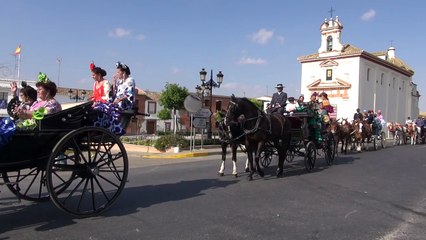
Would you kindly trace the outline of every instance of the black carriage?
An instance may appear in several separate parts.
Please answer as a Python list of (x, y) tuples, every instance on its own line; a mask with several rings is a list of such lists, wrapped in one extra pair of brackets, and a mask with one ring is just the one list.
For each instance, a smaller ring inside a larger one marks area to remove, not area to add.
[[(304, 164), (307, 171), (311, 172), (315, 165), (316, 159), (318, 154), (322, 153), (328, 166), (331, 165), (334, 160), (336, 151), (336, 144), (334, 136), (331, 133), (321, 129), (321, 120), (318, 114), (311, 111), (301, 111), (286, 115), (291, 123), (291, 128), (290, 130), (291, 138), (288, 150), (286, 156), (286, 161), (290, 163), (296, 156), (300, 156), (304, 158)], [(260, 156), (260, 161), (263, 167), (269, 166), (274, 156), (277, 155), (277, 150), (272, 145), (272, 143), (266, 143)]]
[(301, 112), (296, 112), (289, 116), (292, 126), (290, 131), (291, 135), (291, 140), (289, 148), (287, 152), (287, 161), (291, 161), (296, 156), (303, 156), (305, 168), (310, 173), (315, 166), (316, 159), (319, 154), (323, 155), (327, 165), (331, 165), (335, 159), (336, 143), (333, 134), (325, 129), (322, 124), (322, 119), (316, 112), (306, 111), (299, 111)]
[(0, 149), (0, 171), (5, 185), (18, 197), (22, 199), (39, 202), (51, 199), (58, 208), (74, 216), (85, 217), (98, 214), (111, 206), (123, 190), (128, 176), (128, 159), (126, 151), (118, 136), (104, 128), (92, 126), (100, 112), (92, 108), (93, 102), (88, 102), (47, 116), (38, 122), (37, 127), (33, 130), (17, 130), (7, 145)]

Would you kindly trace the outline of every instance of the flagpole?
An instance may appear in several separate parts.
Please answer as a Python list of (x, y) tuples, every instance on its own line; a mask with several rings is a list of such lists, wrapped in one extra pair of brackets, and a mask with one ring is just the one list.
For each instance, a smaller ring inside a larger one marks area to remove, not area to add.
[(18, 57), (17, 72), (17, 76), (19, 82), (20, 79), (20, 69), (21, 59), (21, 55), (19, 52)]
[(58, 66), (58, 87), (60, 86), (59, 83), (60, 85), (60, 80), (61, 66), (62, 58), (57, 58)]

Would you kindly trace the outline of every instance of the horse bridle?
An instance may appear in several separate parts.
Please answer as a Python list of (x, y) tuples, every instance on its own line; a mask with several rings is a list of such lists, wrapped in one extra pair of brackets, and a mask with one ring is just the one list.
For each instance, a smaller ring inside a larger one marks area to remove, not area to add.
[[(244, 121), (249, 121), (256, 120), (255, 126), (251, 129), (248, 130), (243, 127), (245, 126), (242, 126), (243, 132), (244, 130), (243, 134), (229, 140), (230, 141), (234, 141), (239, 139), (245, 136), (256, 132), (259, 130), (265, 130), (260, 128), (259, 127), (261, 118), (263, 116), (261, 111), (259, 110), (257, 110), (257, 116), (255, 117), (249, 118)], [(225, 125), (229, 126), (228, 125), (226, 122), (229, 117), (228, 115), (230, 111), (229, 110), (231, 107), (236, 105), (238, 104), (230, 100), (230, 105), (229, 105), (227, 113), (225, 117)], [(267, 131), (269, 133), (271, 133), (271, 129), (267, 130), (264, 131)], [(229, 130), (228, 130), (229, 132), (231, 131)], [(271, 125), (270, 123), (269, 126)]]

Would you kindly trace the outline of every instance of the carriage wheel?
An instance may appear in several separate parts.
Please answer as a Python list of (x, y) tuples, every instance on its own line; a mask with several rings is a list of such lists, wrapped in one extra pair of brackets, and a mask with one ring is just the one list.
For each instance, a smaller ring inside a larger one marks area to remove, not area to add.
[(66, 212), (76, 216), (88, 217), (99, 213), (110, 207), (120, 194), (123, 189), (127, 179), (128, 171), (128, 160), (126, 151), (123, 145), (117, 136), (105, 129), (96, 127), (85, 127), (70, 132), (61, 139), (54, 148), (49, 160), (47, 170), (47, 186), (52, 200), (57, 207)]
[(381, 137), (380, 141), (381, 139), (381, 146), (383, 149), (386, 148), (386, 137), (385, 132), (381, 132), (380, 137)]
[(49, 195), (46, 186), (46, 172), (44, 168), (36, 167), (35, 168), (25, 169), (21, 169), (16, 171), (2, 172), (2, 177), (6, 185), (14, 195), (21, 199), (37, 202), (41, 202), (49, 200)]
[(273, 151), (269, 150), (270, 149), (265, 149), (265, 151), (262, 151), (260, 154), (259, 159), (260, 157), (260, 162), (262, 166), (263, 167), (265, 168), (269, 166), (272, 160), (273, 154), (274, 154)]
[(376, 151), (378, 148), (377, 136), (373, 135), (375, 136), (372, 136), (373, 146), (374, 150)]
[(291, 147), (287, 150), (286, 160), (289, 164), (290, 163), (294, 160), (295, 154), (294, 148), (293, 150)]
[(311, 141), (309, 141), (306, 145), (305, 150), (305, 154), (304, 159), (305, 167), (308, 172), (311, 172), (315, 165), (316, 157), (316, 149), (315, 144)]
[(327, 165), (331, 165), (334, 160), (335, 156), (335, 142), (333, 136), (328, 136), (326, 141), (325, 141), (323, 150), (324, 152), (325, 158)]

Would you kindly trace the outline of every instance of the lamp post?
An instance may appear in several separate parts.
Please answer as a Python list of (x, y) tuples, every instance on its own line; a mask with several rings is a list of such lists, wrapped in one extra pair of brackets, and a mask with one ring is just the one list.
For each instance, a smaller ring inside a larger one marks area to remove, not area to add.
[(79, 91), (77, 88), (74, 96), (73, 93), (74, 93), (72, 89), (69, 89), (68, 93), (69, 97), (71, 100), (75, 100), (77, 102), (80, 100), (84, 100), (86, 95), (86, 91), (84, 90), (81, 91), (81, 96), (79, 96)]
[[(206, 81), (207, 73), (204, 68), (200, 71), (200, 75), (201, 85), (197, 85), (196, 88), (197, 92), (201, 94), (203, 106), (204, 106), (204, 96), (210, 96), (209, 107), (210, 110), (213, 114), (212, 108), (213, 92), (213, 88), (219, 88), (221, 84), (223, 81), (223, 76), (224, 76), (220, 70), (216, 76), (217, 78), (216, 83), (213, 79), (213, 70), (211, 70), (210, 79), (210, 80)], [(212, 137), (212, 123), (211, 118), (210, 116), (208, 127), (207, 125), (208, 138), (211, 139)]]

